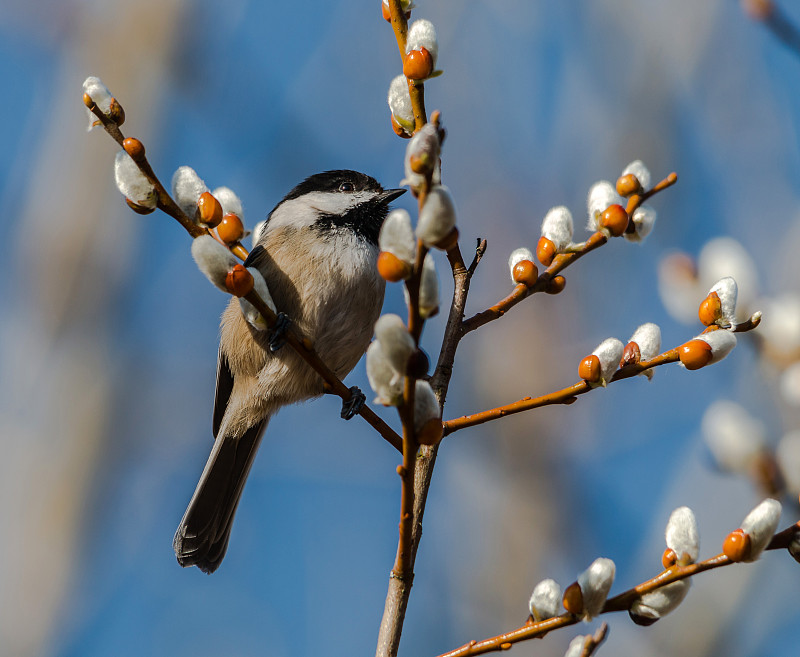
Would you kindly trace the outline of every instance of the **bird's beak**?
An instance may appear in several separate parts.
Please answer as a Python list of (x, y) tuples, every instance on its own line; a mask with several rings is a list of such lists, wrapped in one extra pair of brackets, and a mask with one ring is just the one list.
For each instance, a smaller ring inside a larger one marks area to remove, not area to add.
[(377, 195), (377, 199), (380, 203), (388, 205), (392, 201), (399, 197), (407, 191), (406, 189), (390, 189), (384, 191)]

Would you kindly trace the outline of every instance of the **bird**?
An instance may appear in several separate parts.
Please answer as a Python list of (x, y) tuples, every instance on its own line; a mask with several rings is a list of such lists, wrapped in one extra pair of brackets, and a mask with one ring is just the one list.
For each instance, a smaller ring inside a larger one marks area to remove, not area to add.
[[(293, 188), (270, 212), (256, 244), (243, 264), (261, 271), (281, 319), (287, 318), (300, 334), (309, 340), (321, 358), (341, 379), (352, 370), (367, 349), (383, 303), (385, 282), (376, 269), (379, 233), (391, 202), (407, 190), (383, 188), (374, 178), (353, 170), (334, 170), (313, 174)], [(282, 341), (273, 331), (258, 330), (247, 321), (235, 296), (222, 314), (212, 425), (214, 445), (191, 500), (174, 536), (173, 545), (178, 562), (183, 567), (196, 566), (205, 573), (213, 573), (222, 561), (228, 547), (234, 515), (250, 468), (270, 418), (284, 406), (323, 395), (323, 379), (290, 347), (276, 349)], [(354, 408), (343, 408), (343, 417), (353, 414)], [(351, 389), (360, 400), (365, 399), (358, 389)]]

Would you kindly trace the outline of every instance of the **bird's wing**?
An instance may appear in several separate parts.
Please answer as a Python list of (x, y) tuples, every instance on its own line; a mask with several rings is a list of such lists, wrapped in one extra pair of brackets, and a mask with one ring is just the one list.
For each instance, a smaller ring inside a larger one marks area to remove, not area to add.
[(213, 433), (216, 440), (224, 414), (226, 410), (233, 386), (233, 376), (226, 358), (220, 345), (218, 356), (218, 363), (212, 425)]

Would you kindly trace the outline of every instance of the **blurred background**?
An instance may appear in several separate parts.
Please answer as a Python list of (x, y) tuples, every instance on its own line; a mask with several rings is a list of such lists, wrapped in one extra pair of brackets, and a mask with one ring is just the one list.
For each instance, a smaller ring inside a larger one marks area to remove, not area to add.
[[(188, 236), (168, 216), (132, 214), (113, 185), (114, 142), (99, 129), (88, 133), (81, 84), (88, 75), (99, 75), (128, 112), (124, 133), (144, 140), (153, 167), (166, 182), (179, 165), (191, 164), (211, 187), (228, 185), (240, 195), (251, 227), (300, 179), (327, 168), (355, 168), (395, 187), (401, 178), (405, 144), (391, 130), (385, 92), (401, 66), (391, 28), (381, 19), (379, 2), (264, 3), (245, 0), (0, 0), (0, 61), (6, 89), (0, 108), (0, 195), (3, 233), (0, 284), (0, 654), (18, 656), (372, 655), (396, 546), (399, 506), (398, 455), (361, 421), (340, 422), (338, 400), (323, 399), (285, 410), (273, 419), (246, 487), (225, 563), (212, 577), (177, 566), (170, 541), (212, 446), (211, 423), (219, 316), (227, 299), (205, 281), (190, 259)], [(490, 246), (473, 283), (469, 313), (480, 311), (510, 291), (506, 260), (516, 246), (535, 248), (542, 217), (555, 204), (571, 207), (580, 239), (588, 187), (598, 179), (615, 179), (628, 162), (641, 157), (657, 180), (677, 170), (679, 185), (652, 200), (660, 216), (643, 246), (616, 240), (568, 270), (566, 291), (557, 297), (538, 295), (462, 342), (445, 418), (565, 387), (577, 380), (577, 362), (607, 336), (625, 340), (645, 320), (660, 324), (665, 348), (679, 345), (700, 330), (673, 320), (658, 297), (658, 263), (676, 248), (696, 256), (707, 239), (730, 234), (744, 245), (756, 265), (746, 294), (771, 296), (798, 291), (800, 58), (732, 1), (574, 0), (565, 3), (420, 1), (413, 18), (430, 18), (438, 29), (442, 75), (425, 86), (428, 110), (441, 109), (447, 130), (442, 176), (457, 200), (463, 250), (487, 236)], [(706, 452), (700, 426), (706, 408), (717, 399), (733, 399), (762, 423), (765, 439), (774, 443), (798, 421), (776, 394), (776, 373), (764, 369), (750, 339), (742, 339), (731, 358), (693, 374), (674, 366), (588, 394), (572, 406), (543, 409), (454, 434), (441, 446), (400, 654), (433, 655), (523, 624), (530, 592), (538, 581), (551, 576), (566, 586), (599, 555), (617, 563), (616, 593), (660, 572), (664, 524), (675, 506), (692, 506), (700, 525), (702, 558), (718, 553), (723, 538), (763, 496), (747, 479), (720, 472)], [(783, 552), (767, 554), (759, 563), (701, 575), (681, 608), (651, 628), (636, 627), (625, 615), (608, 616), (611, 634), (600, 655), (790, 655), (800, 619), (799, 567)], [(561, 655), (581, 626), (514, 647), (514, 655)], [(441, 316), (426, 327), (423, 344), (435, 361), (443, 326)], [(385, 310), (404, 312), (400, 286), (389, 286)], [(346, 381), (368, 390), (363, 361)], [(444, 301), (451, 292), (445, 260), (438, 258)], [(781, 528), (798, 519), (787, 496)], [(787, 2), (787, 16), (800, 23), (800, 9)]]

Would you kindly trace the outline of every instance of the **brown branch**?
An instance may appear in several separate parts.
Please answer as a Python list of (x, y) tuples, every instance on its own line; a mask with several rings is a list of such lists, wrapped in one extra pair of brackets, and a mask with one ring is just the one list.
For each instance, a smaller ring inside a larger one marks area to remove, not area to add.
[[(538, 622), (527, 621), (523, 626), (497, 636), (480, 641), (472, 641), (459, 648), (441, 655), (438, 657), (469, 657), (512, 648), (513, 644), (534, 638), (541, 637), (558, 628), (576, 624), (581, 621), (581, 617), (568, 613)], [(693, 577), (699, 573), (709, 571), (735, 563), (722, 553), (704, 561), (684, 566), (675, 565), (656, 576), (606, 601), (601, 613), (610, 613), (628, 610), (634, 602), (644, 595), (673, 582)], [(800, 521), (773, 537), (766, 550), (785, 549), (791, 540), (800, 536)]]
[[(594, 388), (584, 380), (566, 388), (537, 397), (527, 397), (512, 403), (477, 413), (450, 420), (444, 422), (444, 436), (456, 431), (521, 412), (545, 406), (557, 404), (570, 404), (576, 401), (578, 396), (586, 393)], [(633, 377), (649, 369), (679, 360), (678, 348), (674, 348), (649, 360), (630, 364), (617, 370), (609, 383)]]
[(585, 639), (582, 651), (580, 657), (591, 657), (603, 642), (608, 634), (608, 625), (604, 622), (596, 631), (594, 635), (587, 636)]
[[(299, 334), (295, 328), (291, 327), (287, 332), (286, 341), (322, 378), (330, 392), (337, 395), (344, 401), (348, 401), (352, 393), (328, 366), (321, 359), (314, 349), (309, 340)], [(171, 197), (155, 174), (146, 158), (142, 148), (142, 154), (133, 160), (148, 180), (156, 189), (158, 196), (157, 207), (178, 221), (193, 238), (212, 233), (189, 218)], [(383, 438), (399, 451), (403, 452), (402, 439), (367, 405), (363, 405), (359, 413)], [(106, 132), (122, 147), (125, 139), (118, 125), (108, 118), (86, 94), (83, 101), (101, 123)], [(245, 297), (262, 315), (271, 329), (278, 318), (254, 290)], [(247, 253), (243, 246), (237, 243), (231, 248), (237, 256), (246, 258)]]

